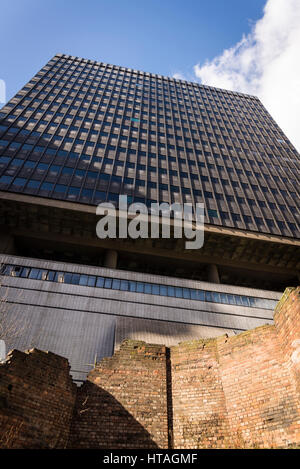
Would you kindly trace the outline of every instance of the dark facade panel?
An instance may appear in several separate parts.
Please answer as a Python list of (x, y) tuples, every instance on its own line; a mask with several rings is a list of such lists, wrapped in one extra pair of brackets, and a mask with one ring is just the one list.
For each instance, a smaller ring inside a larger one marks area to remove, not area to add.
[(0, 190), (15, 192), (94, 205), (106, 201), (117, 204), (119, 194), (127, 194), (129, 202), (144, 202), (149, 205), (153, 202), (205, 203), (206, 223), (297, 238), (299, 234), (298, 182), (299, 176), (299, 155), (258, 99), (251, 96), (125, 68), (64, 55), (56, 55), (35, 76), (0, 112)]

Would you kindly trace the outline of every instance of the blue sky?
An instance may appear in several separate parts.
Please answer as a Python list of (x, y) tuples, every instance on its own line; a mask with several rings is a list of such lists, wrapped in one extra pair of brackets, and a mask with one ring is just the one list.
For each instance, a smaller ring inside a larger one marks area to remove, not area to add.
[(257, 95), (295, 146), (300, 150), (300, 66), (299, 55), (300, 33), (300, 0), (95, 0), (8, 0), (1, 5), (0, 52), (0, 102), (6, 82), (6, 100), (10, 99), (52, 56), (59, 52), (154, 73), (197, 81), (201, 83)]
[(6, 81), (7, 99), (12, 97), (55, 53), (59, 52), (171, 76), (176, 72), (191, 73), (195, 64), (212, 58), (239, 40), (243, 33), (249, 33), (250, 25), (262, 15), (265, 0), (138, 0), (50, 0), (11, 0), (1, 4), (1, 27), (0, 31), (1, 57), (0, 78)]

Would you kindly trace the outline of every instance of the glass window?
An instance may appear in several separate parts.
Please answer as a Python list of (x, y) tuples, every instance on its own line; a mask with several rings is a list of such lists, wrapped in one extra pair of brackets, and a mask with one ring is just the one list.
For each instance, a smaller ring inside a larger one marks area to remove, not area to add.
[(221, 293), (220, 296), (221, 303), (225, 304), (229, 304), (228, 303), (227, 295), (225, 293)]
[(112, 284), (112, 289), (114, 289), (119, 290), (120, 288), (120, 280), (118, 279), (113, 279)]
[(137, 282), (136, 287), (136, 291), (142, 293), (144, 293), (144, 283), (140, 282)]
[(88, 285), (88, 276), (86, 275), (82, 275), (81, 273), (80, 278), (79, 285), (86, 286)]
[(243, 307), (244, 306), (249, 306), (249, 302), (247, 297), (246, 296), (242, 296)]
[(4, 184), (8, 184), (12, 181), (12, 177), (8, 176), (2, 176), (0, 179), (0, 183)]
[(31, 279), (37, 279), (39, 274), (39, 269), (32, 268), (30, 272), (29, 277)]
[(64, 281), (64, 273), (62, 272), (56, 272), (55, 276), (55, 280), (56, 282), (63, 283)]
[(70, 283), (76, 285), (78, 285), (80, 281), (80, 274), (72, 274), (72, 277)]
[(104, 288), (109, 288), (110, 290), (112, 283), (112, 279), (108, 278), (106, 278), (104, 282)]
[(236, 304), (240, 306), (244, 306), (243, 305), (242, 297), (238, 295), (235, 295)]
[(27, 179), (21, 178), (16, 178), (13, 183), (14, 186), (19, 187), (25, 186), (25, 185), (27, 181)]
[(97, 277), (96, 286), (102, 288), (104, 287), (104, 282), (106, 280), (102, 277)]
[(88, 286), (93, 287), (95, 286), (96, 278), (95, 276), (90, 276), (89, 274), (88, 279)]
[(21, 277), (26, 278), (28, 277), (30, 270), (30, 268), (23, 267), (25, 268), (22, 269), (21, 276)]
[(46, 182), (45, 182), (41, 184), (40, 189), (41, 190), (47, 191), (51, 191), (53, 188), (54, 184)]
[(132, 281), (129, 281), (129, 291), (134, 292), (136, 292), (136, 282)]
[(205, 299), (206, 301), (211, 302), (212, 300), (212, 293), (208, 291), (206, 291), (205, 294)]
[(14, 266), (11, 270), (10, 275), (15, 277), (19, 277), (21, 273), (22, 268), (18, 266)]
[(37, 279), (42, 280), (46, 280), (47, 278), (48, 271), (46, 270), (44, 270), (40, 269), (39, 272)]
[(121, 280), (120, 290), (124, 291), (128, 291), (129, 287), (128, 281), (124, 280)]
[(220, 294), (216, 292), (211, 292), (212, 297), (212, 301), (218, 303), (222, 302), (221, 301), (220, 298)]
[(63, 194), (64, 193), (66, 192), (67, 186), (58, 184), (57, 183), (54, 189), (54, 192)]
[(54, 281), (55, 279), (55, 272), (53, 271), (49, 271), (48, 273), (47, 280), (50, 281)]
[(234, 295), (232, 295), (228, 294), (227, 297), (228, 295), (229, 304), (234, 305), (236, 304)]
[(72, 274), (70, 273), (65, 273), (64, 279), (65, 283), (71, 284), (72, 282)]

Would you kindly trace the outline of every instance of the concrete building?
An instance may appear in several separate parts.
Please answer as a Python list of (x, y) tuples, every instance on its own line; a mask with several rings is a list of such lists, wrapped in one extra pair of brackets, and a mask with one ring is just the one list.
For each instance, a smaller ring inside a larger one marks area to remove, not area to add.
[[(10, 347), (27, 348), (31, 346), (48, 349), (69, 359), (75, 379), (82, 380), (94, 361), (112, 353), (123, 338), (130, 337), (167, 345), (194, 338), (236, 333), (272, 321), (273, 308), (285, 287), (296, 285), (299, 279), (300, 257), (298, 192), (299, 156), (295, 149), (256, 97), (70, 56), (57, 54), (0, 111), (0, 182), (2, 293), (7, 319), (22, 324), (19, 333), (6, 339)], [(113, 203), (118, 211), (118, 194), (127, 195), (129, 202), (143, 202), (149, 207), (154, 202), (205, 204), (205, 243), (200, 250), (185, 250), (184, 239), (99, 239), (96, 235), (96, 206), (103, 201)]]

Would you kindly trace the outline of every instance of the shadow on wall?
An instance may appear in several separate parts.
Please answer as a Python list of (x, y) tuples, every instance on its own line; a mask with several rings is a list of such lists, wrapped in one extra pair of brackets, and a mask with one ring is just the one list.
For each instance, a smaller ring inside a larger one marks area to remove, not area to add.
[[(133, 417), (120, 403), (114, 396), (105, 390), (87, 380), (82, 387), (78, 390), (77, 402), (73, 417), (73, 422), (71, 428), (68, 448), (113, 449), (154, 449), (160, 447), (153, 441), (151, 436), (140, 423), (136, 421)], [(151, 418), (151, 407), (144, 412), (149, 414), (149, 418)]]
[(175, 345), (181, 342), (202, 339), (206, 339), (220, 336), (226, 334), (229, 336), (235, 335), (235, 331), (233, 330), (220, 327), (197, 325), (198, 324), (187, 324), (175, 322), (149, 319), (122, 317), (118, 317), (116, 320), (115, 339), (115, 350), (119, 350), (122, 341), (126, 339), (144, 341), (148, 343), (165, 345), (168, 347)]

